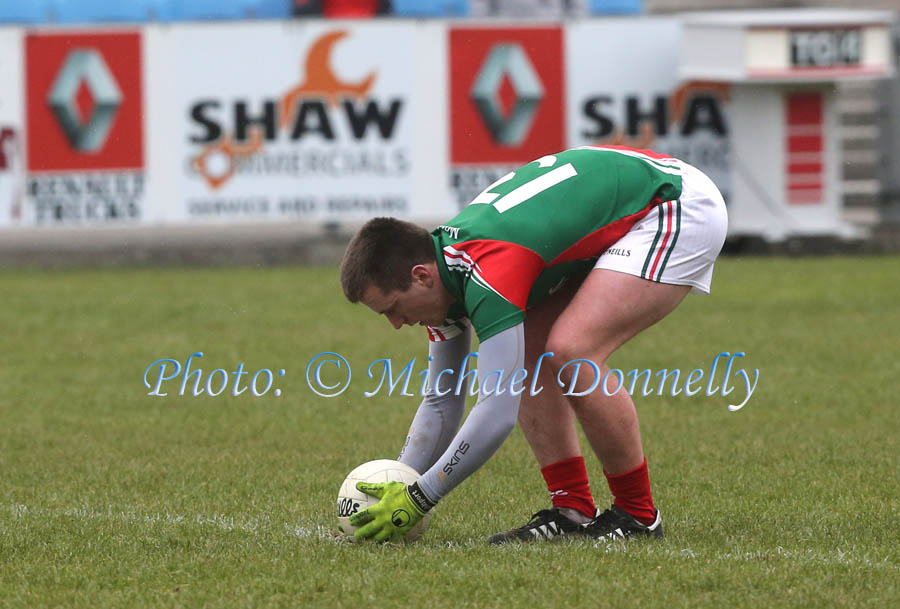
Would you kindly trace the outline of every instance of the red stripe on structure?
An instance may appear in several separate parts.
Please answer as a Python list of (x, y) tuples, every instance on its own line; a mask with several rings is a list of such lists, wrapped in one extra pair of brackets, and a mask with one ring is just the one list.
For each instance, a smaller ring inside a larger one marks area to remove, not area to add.
[(860, 76), (887, 75), (890, 68), (886, 65), (874, 65), (872, 66), (846, 67), (814, 67), (779, 69), (752, 69), (747, 71), (747, 76), (751, 79), (775, 79), (814, 80), (832, 80), (837, 77), (854, 76)]
[(438, 341), (442, 341), (446, 340), (446, 336), (438, 329), (436, 328), (432, 328), (432, 331), (436, 334)]
[(821, 174), (823, 167), (821, 163), (788, 163), (788, 174)]
[(795, 93), (790, 95), (787, 110), (787, 121), (788, 125), (802, 125), (821, 124), (823, 117), (822, 101), (819, 93)]
[(658, 264), (662, 257), (663, 252), (664, 252), (672, 231), (672, 201), (666, 202), (667, 220), (667, 228), (662, 243), (659, 248), (658, 252), (650, 271), (649, 278), (653, 279)]
[[(821, 203), (824, 197), (824, 181), (825, 162), (824, 158), (825, 142), (824, 122), (825, 107), (823, 94), (818, 92), (794, 92), (785, 94), (785, 183), (787, 201), (792, 204), (812, 204)], [(809, 155), (809, 159), (802, 158)]]
[(561, 253), (547, 265), (551, 266), (561, 263), (576, 260), (586, 259), (598, 256), (625, 235), (635, 224), (646, 216), (652, 208), (660, 204), (661, 200), (657, 198), (652, 201), (642, 210), (634, 214), (622, 218), (589, 234)]
[(822, 197), (822, 190), (816, 190), (814, 191), (793, 191), (789, 193), (788, 198), (789, 202), (793, 204), (817, 204), (821, 203)]
[(816, 135), (814, 136), (794, 136), (788, 137), (788, 153), (801, 152), (820, 152), (823, 148), (822, 135)]

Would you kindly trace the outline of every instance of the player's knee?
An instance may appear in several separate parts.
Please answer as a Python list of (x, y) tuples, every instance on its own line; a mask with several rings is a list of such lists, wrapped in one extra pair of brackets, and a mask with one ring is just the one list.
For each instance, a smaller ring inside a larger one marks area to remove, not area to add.
[(545, 345), (545, 352), (553, 353), (553, 357), (549, 359), (550, 366), (557, 372), (565, 368), (568, 363), (581, 359), (588, 359), (599, 366), (604, 366), (606, 357), (602, 349), (590, 341), (586, 341), (583, 336), (552, 333)]

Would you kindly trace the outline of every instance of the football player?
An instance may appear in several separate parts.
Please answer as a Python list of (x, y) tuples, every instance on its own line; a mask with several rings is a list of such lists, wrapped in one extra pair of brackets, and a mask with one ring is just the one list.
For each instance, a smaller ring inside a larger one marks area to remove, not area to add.
[[(550, 539), (568, 534), (606, 539), (642, 535), (662, 537), (662, 520), (653, 500), (635, 407), (627, 391), (587, 390), (593, 382), (583, 370), (576, 380), (572, 360), (591, 360), (605, 376), (608, 358), (623, 344), (673, 311), (689, 292), (708, 294), (715, 262), (726, 238), (727, 214), (721, 194), (709, 177), (687, 163), (663, 154), (617, 146), (584, 146), (540, 158), (498, 179), (451, 220), (432, 231), (392, 218), (375, 218), (362, 227), (348, 246), (341, 268), (342, 288), (350, 302), (361, 302), (399, 328), (408, 325), (423, 325), (430, 340), (429, 378), (433, 383), (414, 417), (399, 460), (424, 473), (416, 483), (359, 484), (359, 490), (381, 498), (378, 504), (353, 515), (358, 537), (397, 541), (437, 502), (489, 459), (518, 421), (538, 461), (553, 505), (540, 511), (524, 525), (492, 536), (491, 543)], [(576, 430), (577, 419), (601, 463), (614, 500), (611, 507), (602, 512), (595, 507)], [(465, 373), (472, 331), (480, 341), (477, 359), (478, 401), (460, 428), (472, 372)], [(396, 510), (407, 510), (411, 519), (393, 519)]]

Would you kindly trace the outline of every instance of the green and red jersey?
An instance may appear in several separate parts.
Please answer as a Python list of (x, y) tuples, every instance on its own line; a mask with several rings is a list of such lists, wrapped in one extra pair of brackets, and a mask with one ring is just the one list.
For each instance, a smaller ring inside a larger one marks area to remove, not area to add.
[[(432, 232), (441, 280), (456, 300), (447, 317), (450, 324), (468, 317), (481, 341), (524, 321), (525, 311), (548, 297), (570, 277), (587, 273), (601, 254), (624, 235), (658, 204), (681, 197), (681, 162), (664, 154), (618, 146), (585, 146), (542, 157), (500, 178), (472, 201), (461, 213)], [(431, 340), (443, 340), (446, 332), (439, 328), (428, 328)]]

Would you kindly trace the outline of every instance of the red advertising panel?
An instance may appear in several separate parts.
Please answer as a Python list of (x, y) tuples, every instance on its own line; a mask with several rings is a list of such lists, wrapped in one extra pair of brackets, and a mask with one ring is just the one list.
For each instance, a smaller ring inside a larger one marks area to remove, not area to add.
[(534, 28), (453, 28), (450, 32), (450, 111), (451, 164), (518, 164), (528, 162), (545, 154), (563, 149), (565, 140), (563, 39), (560, 27), (538, 27)]
[(107, 33), (31, 33), (26, 36), (26, 45), (28, 170), (35, 171), (95, 170), (106, 169), (141, 169), (143, 165), (141, 70), (141, 40), (138, 32)]

